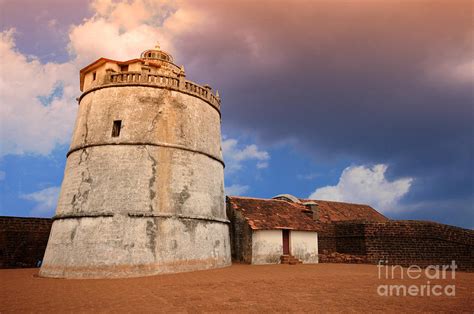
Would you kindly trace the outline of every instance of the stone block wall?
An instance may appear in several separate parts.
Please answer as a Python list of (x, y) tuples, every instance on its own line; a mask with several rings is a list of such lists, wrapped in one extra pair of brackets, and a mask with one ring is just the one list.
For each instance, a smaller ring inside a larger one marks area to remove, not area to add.
[(474, 271), (474, 231), (447, 225), (432, 222), (416, 221), (391, 221), (391, 222), (379, 224), (367, 224), (365, 227), (366, 251), (369, 262), (376, 263), (381, 259), (388, 260), (390, 264), (398, 264), (404, 266), (408, 266), (414, 264), (424, 267), (439, 264), (445, 265), (450, 264), (454, 259), (460, 270)]
[(15, 268), (38, 267), (40, 261), (42, 261), (48, 240), (52, 224), (52, 220), (47, 218), (32, 218), (12, 217), (0, 216), (0, 268)]
[(229, 204), (227, 201), (227, 217), (231, 222), (229, 226), (231, 247), (232, 262), (236, 262), (245, 263), (249, 264), (252, 263), (252, 231), (248, 224), (240, 213), (231, 209)]
[(355, 255), (364, 255), (366, 252), (366, 241), (365, 230), (367, 224), (359, 223), (344, 223), (340, 224), (335, 224), (335, 234), (337, 239), (336, 244), (336, 251), (340, 253)]
[(325, 252), (337, 252), (336, 243), (335, 228), (335, 224), (331, 223), (319, 223), (318, 225), (317, 223), (318, 245), (318, 250), (320, 253)]
[(360, 222), (342, 222), (334, 223), (332, 227), (326, 227), (323, 233), (319, 237), (325, 247), (320, 251), (322, 255), (321, 261), (353, 262), (363, 260), (375, 264), (381, 260), (388, 261), (388, 264), (405, 266), (416, 265), (423, 267), (430, 265), (446, 265), (455, 260), (459, 270), (468, 271), (474, 271), (474, 231), (447, 225), (432, 222), (420, 221), (389, 221), (382, 223)]

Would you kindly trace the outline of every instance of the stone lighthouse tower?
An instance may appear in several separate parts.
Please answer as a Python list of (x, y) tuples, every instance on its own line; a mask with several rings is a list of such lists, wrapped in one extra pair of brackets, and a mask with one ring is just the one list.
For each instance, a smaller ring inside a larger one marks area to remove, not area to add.
[(186, 79), (184, 67), (175, 65), (172, 56), (156, 47), (141, 54), (140, 58), (122, 62), (103, 58), (99, 59), (80, 71), (80, 88), (83, 93), (79, 98), (79, 108), (55, 216), (40, 275), (47, 277), (84, 278), (129, 277), (205, 269), (227, 266), (231, 263), (228, 224), (225, 211), (223, 183), (223, 164), (220, 138), (220, 98), (207, 85), (201, 86)]

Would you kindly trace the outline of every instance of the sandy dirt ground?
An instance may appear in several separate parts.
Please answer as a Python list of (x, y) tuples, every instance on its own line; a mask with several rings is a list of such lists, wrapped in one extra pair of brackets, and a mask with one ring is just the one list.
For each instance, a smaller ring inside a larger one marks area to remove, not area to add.
[[(250, 312), (412, 312), (426, 311), (431, 312), (473, 312), (474, 273), (457, 272), (455, 279), (434, 280), (423, 277), (419, 279), (401, 279), (395, 274), (398, 279), (385, 279), (382, 270), (382, 279), (378, 278), (378, 268), (374, 265), (319, 264), (315, 265), (271, 265), (263, 266), (235, 265), (222, 269), (141, 278), (98, 280), (75, 280), (37, 278), (38, 269), (0, 270), (0, 312), (172, 312), (207, 312), (211, 311)], [(454, 284), (456, 296), (379, 296), (377, 290), (380, 285), (426, 285), (428, 281), (431, 286), (438, 284), (444, 287)]]

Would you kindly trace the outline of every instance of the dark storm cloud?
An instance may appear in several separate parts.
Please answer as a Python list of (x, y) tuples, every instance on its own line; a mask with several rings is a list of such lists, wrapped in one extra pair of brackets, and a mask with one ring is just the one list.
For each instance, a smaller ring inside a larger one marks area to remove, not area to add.
[[(226, 129), (253, 131), (260, 141), (268, 144), (292, 138), (301, 149), (317, 157), (320, 162), (337, 157), (343, 157), (367, 163), (388, 163), (391, 177), (409, 176), (416, 178), (408, 199), (412, 203), (424, 201), (432, 208), (436, 200), (453, 201), (453, 209), (443, 202), (444, 215), (461, 215), (458, 224), (469, 225), (461, 220), (472, 219), (472, 164), (473, 80), (467, 64), (473, 60), (472, 1), (386, 1), (271, 1), (233, 2), (223, 1), (194, 3), (196, 7), (206, 7), (206, 23), (176, 39), (180, 60), (190, 60), (190, 73), (201, 73), (200, 81), (206, 80), (219, 88), (223, 97), (223, 121)], [(429, 219), (428, 207), (417, 209), (416, 217)]]

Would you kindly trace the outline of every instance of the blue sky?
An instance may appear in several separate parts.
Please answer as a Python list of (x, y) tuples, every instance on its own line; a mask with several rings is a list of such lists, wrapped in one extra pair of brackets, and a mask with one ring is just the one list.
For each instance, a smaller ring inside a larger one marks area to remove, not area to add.
[(53, 215), (62, 177), (79, 95), (78, 70), (100, 57), (124, 60), (134, 58), (158, 41), (164, 49), (172, 53), (177, 63), (184, 64), (189, 79), (218, 88), (222, 97), (222, 125), (224, 156), (227, 164), (225, 182), (227, 193), (258, 197), (271, 197), (282, 192), (299, 196), (369, 204), (391, 218), (431, 220), (470, 228), (474, 227), (473, 188), (473, 101), (474, 65), (470, 1), (438, 1), (429, 6), (423, 1), (328, 1), (296, 2), (291, 13), (273, 1), (250, 2), (146, 0), (119, 1), (101, 0), (41, 1), (1, 1), (0, 82), (1, 121), (0, 178), (0, 215), (49, 217)]

